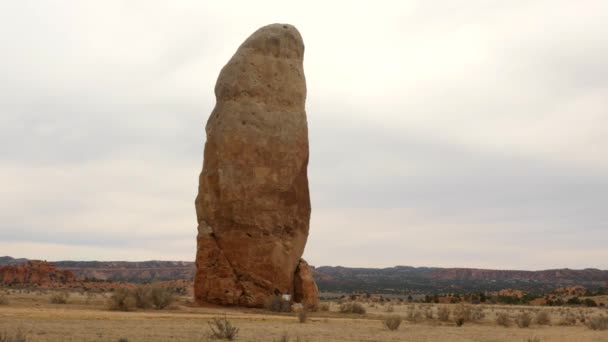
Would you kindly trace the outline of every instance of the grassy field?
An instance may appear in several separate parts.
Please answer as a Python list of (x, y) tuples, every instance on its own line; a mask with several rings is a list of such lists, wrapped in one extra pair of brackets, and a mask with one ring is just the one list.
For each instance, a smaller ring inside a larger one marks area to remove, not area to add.
[[(338, 312), (341, 304), (325, 302), (327, 311), (309, 313), (306, 323), (300, 323), (296, 313), (280, 314), (262, 310), (195, 306), (189, 297), (181, 297), (167, 310), (146, 309), (129, 312), (111, 311), (107, 309), (108, 294), (71, 293), (66, 304), (51, 304), (52, 291), (10, 291), (3, 295), (9, 303), (0, 304), (0, 342), (4, 331), (10, 335), (20, 331), (26, 336), (26, 341), (106, 341), (110, 342), (125, 341), (131, 342), (158, 341), (211, 341), (209, 322), (216, 317), (226, 317), (239, 331), (235, 341), (293, 341), (308, 342), (327, 341), (442, 341), (456, 342), (465, 341), (532, 341), (537, 342), (584, 341), (608, 342), (608, 330), (593, 330), (586, 326), (591, 318), (608, 315), (606, 308), (549, 308), (522, 306), (470, 306), (427, 304), (390, 304), (365, 303), (366, 314), (347, 314)], [(383, 325), (383, 318), (396, 315), (404, 319), (397, 330), (391, 331)], [(535, 320), (541, 310), (547, 313), (551, 323), (539, 326)], [(531, 326), (521, 329), (516, 322), (526, 312), (531, 319)], [(461, 327), (456, 326), (455, 319), (463, 309), (469, 316)], [(497, 317), (507, 318), (508, 327), (497, 324)], [(440, 312), (451, 312), (448, 318), (439, 319)]]

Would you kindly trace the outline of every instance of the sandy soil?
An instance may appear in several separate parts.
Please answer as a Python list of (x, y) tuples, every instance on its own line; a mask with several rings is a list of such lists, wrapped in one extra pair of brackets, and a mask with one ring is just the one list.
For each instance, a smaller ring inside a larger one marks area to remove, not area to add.
[[(51, 293), (29, 292), (8, 294), (9, 304), (0, 306), (0, 332), (21, 330), (26, 333), (28, 342), (57, 341), (109, 341), (116, 342), (125, 337), (129, 342), (160, 341), (210, 341), (208, 323), (212, 318), (224, 316), (240, 329), (236, 341), (298, 341), (302, 342), (333, 341), (448, 341), (452, 342), (469, 341), (537, 341), (544, 342), (587, 341), (608, 342), (608, 331), (595, 331), (586, 327), (579, 319), (608, 314), (607, 309), (569, 308), (555, 308), (491, 306), (480, 307), (485, 317), (477, 322), (468, 322), (457, 328), (452, 321), (440, 322), (437, 318), (438, 305), (394, 305), (390, 310), (388, 305), (366, 304), (367, 313), (363, 315), (343, 314), (337, 312), (339, 305), (333, 302), (329, 312), (310, 313), (307, 323), (300, 323), (294, 314), (276, 314), (261, 310), (209, 307), (195, 307), (188, 298), (181, 298), (171, 310), (142, 310), (131, 312), (116, 312), (105, 309), (106, 296), (73, 293), (66, 304), (49, 304)], [(533, 324), (530, 328), (504, 327), (496, 325), (495, 318), (498, 313), (505, 312), (514, 318), (522, 311), (527, 311), (534, 316), (539, 310), (548, 310), (553, 322), (551, 326), (540, 326)], [(390, 331), (382, 325), (382, 317), (396, 314), (406, 318), (397, 331)], [(575, 316), (578, 322), (572, 326), (561, 326), (557, 323), (567, 315)], [(429, 310), (434, 314), (432, 319), (427, 318), (423, 313)], [(421, 312), (417, 319), (413, 319), (410, 312)], [(453, 310), (457, 305), (448, 305)]]

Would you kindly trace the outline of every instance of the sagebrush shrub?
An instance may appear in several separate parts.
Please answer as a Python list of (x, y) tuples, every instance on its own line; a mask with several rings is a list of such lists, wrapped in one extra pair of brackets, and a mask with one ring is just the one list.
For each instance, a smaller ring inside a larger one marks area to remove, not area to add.
[(532, 322), (532, 318), (530, 314), (527, 312), (522, 312), (517, 316), (515, 321), (518, 327), (521, 328), (528, 328)]
[(27, 341), (27, 337), (26, 333), (19, 329), (13, 332), (6, 331), (0, 332), (0, 342), (25, 342)]
[(608, 330), (608, 317), (602, 316), (598, 316), (600, 317), (593, 317), (587, 320), (586, 325), (589, 328), (593, 330), (599, 330), (603, 331), (604, 330)]
[(342, 313), (366, 314), (366, 310), (365, 308), (362, 304), (355, 302), (342, 303), (339, 309), (341, 313)]
[(512, 323), (510, 318), (508, 314), (504, 312), (501, 312), (497, 314), (496, 320), (496, 324), (501, 325), (499, 326), (509, 327), (511, 324)]
[(481, 307), (476, 307), (472, 309), (470, 313), (470, 319), (473, 321), (477, 321), (481, 320), (485, 318), (485, 314), (483, 308)]
[(175, 298), (173, 292), (168, 288), (158, 285), (152, 285), (150, 292), (151, 302), (155, 308), (161, 310), (166, 308), (170, 306), (174, 302)]
[(455, 308), (453, 313), (455, 321), (456, 320), (461, 320), (464, 322), (462, 323), (467, 322), (471, 320), (471, 314), (472, 310), (470, 305), (466, 305), (461, 303)]
[(550, 325), (551, 323), (551, 319), (549, 313), (545, 311), (539, 311), (536, 316), (535, 321), (536, 324), (541, 325)]
[(390, 330), (393, 331), (398, 329), (402, 321), (402, 320), (401, 316), (397, 315), (391, 315), (383, 318), (382, 322), (385, 327)]
[(132, 290), (132, 294), (135, 300), (136, 307), (144, 309), (152, 307), (151, 294), (151, 287), (148, 285), (139, 285)]
[(126, 288), (117, 288), (112, 294), (108, 300), (108, 307), (110, 310), (125, 311), (129, 311), (133, 310), (136, 306), (136, 301), (132, 291)]
[(558, 323), (558, 325), (565, 326), (569, 326), (576, 325), (576, 318), (573, 314), (569, 313), (567, 313)]
[(308, 319), (308, 315), (306, 310), (301, 310), (297, 313), (298, 321), (301, 323), (306, 323), (307, 319)]
[(447, 306), (443, 306), (438, 309), (438, 319), (441, 321), (445, 322), (449, 321), (450, 315), (450, 311), (448, 307)]
[(210, 322), (208, 322), (211, 332), (211, 337), (216, 339), (220, 339), (233, 340), (238, 333), (239, 329), (231, 324), (225, 316), (222, 318), (215, 318)]
[(9, 300), (7, 296), (3, 294), (0, 294), (0, 305), (9, 305)]
[(50, 303), (55, 304), (67, 304), (68, 299), (69, 297), (69, 293), (67, 292), (58, 292), (54, 294), (53, 294), (50, 299)]
[(285, 299), (281, 296), (276, 295), (270, 298), (268, 302), (266, 303), (266, 307), (269, 311), (278, 312), (291, 312), (291, 305), (290, 301)]

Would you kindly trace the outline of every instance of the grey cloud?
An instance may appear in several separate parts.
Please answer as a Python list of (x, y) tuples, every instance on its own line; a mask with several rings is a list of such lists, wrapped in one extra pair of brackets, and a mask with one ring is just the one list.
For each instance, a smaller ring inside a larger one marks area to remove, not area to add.
[[(300, 28), (307, 45), (305, 67), (308, 83), (308, 111), (311, 149), (310, 176), (314, 224), (307, 254), (317, 264), (336, 264), (325, 251), (338, 244), (343, 264), (389, 265), (414, 263), (430, 265), (456, 260), (474, 267), (482, 255), (494, 264), (525, 268), (541, 265), (563, 266), (571, 253), (584, 260), (584, 247), (600, 248), (608, 241), (604, 203), (608, 203), (608, 162), (603, 155), (608, 146), (607, 89), (608, 30), (599, 14), (607, 11), (605, 1), (591, 1), (586, 4), (548, 1), (470, 1), (463, 3), (441, 1), (393, 2), (356, 6), (349, 2), (300, 5), (297, 10), (284, 3), (243, 3), (235, 10), (225, 3), (182, 2), (170, 6), (160, 1), (49, 5), (22, 1), (1, 3), (0, 12), (10, 14), (0, 24), (0, 39), (4, 42), (0, 67), (0, 172), (4, 191), (0, 196), (0, 242), (31, 242), (107, 248), (118, 246), (135, 251), (144, 245), (161, 252), (163, 242), (195, 239), (193, 202), (204, 142), (204, 124), (214, 104), (213, 88), (218, 72), (243, 39), (258, 26), (275, 21), (290, 21)], [(512, 259), (512, 254), (532, 251), (532, 243), (564, 250), (552, 263), (537, 255), (534, 260)], [(413, 232), (430, 244), (436, 236), (448, 235), (456, 247), (432, 252), (406, 239)], [(354, 245), (341, 245), (345, 231), (359, 239)], [(398, 211), (415, 213), (412, 226)], [(372, 239), (369, 224), (384, 234)], [(138, 227), (121, 233), (130, 224)], [(370, 255), (358, 255), (364, 247)]]

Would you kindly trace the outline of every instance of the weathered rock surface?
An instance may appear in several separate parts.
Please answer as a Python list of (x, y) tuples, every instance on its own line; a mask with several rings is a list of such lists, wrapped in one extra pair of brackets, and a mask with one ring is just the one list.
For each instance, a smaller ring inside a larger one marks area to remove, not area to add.
[(313, 273), (309, 265), (305, 260), (301, 259), (295, 274), (294, 285), (294, 301), (303, 304), (306, 309), (311, 310), (316, 310), (318, 307), (318, 289), (313, 277)]
[(0, 283), (6, 285), (13, 285), (20, 286), (29, 285), (46, 286), (71, 283), (75, 281), (75, 278), (72, 272), (58, 269), (53, 265), (49, 263), (41, 261), (29, 261), (25, 263), (0, 267)]
[[(291, 25), (273, 24), (259, 29), (244, 42), (220, 73), (215, 87), (216, 105), (207, 122), (203, 169), (200, 175), (196, 207), (198, 226), (195, 286), (195, 298), (200, 303), (262, 307), (272, 295), (294, 294), (298, 270), (300, 291), (313, 291), (308, 266), (298, 268), (308, 235), (311, 208), (308, 189), (307, 168), (309, 152), (307, 123), (305, 110), (306, 88), (303, 66), (304, 43), (297, 29)], [(310, 301), (317, 294), (305, 292), (298, 296)]]

